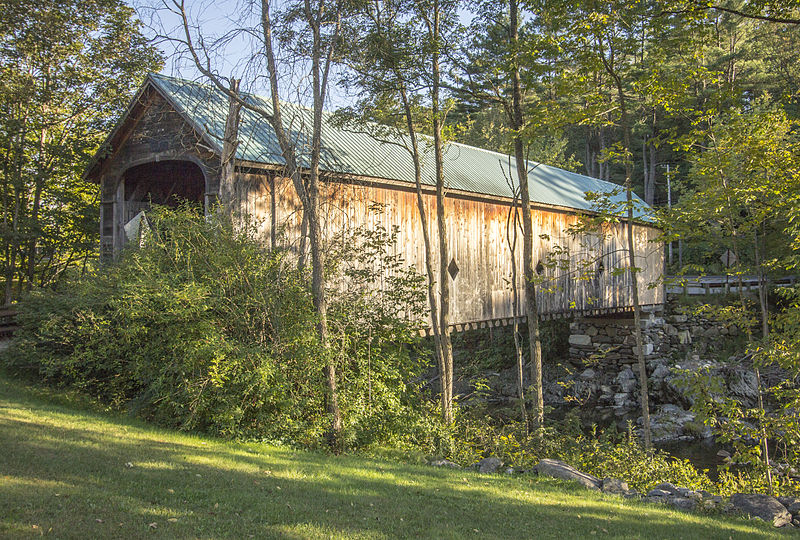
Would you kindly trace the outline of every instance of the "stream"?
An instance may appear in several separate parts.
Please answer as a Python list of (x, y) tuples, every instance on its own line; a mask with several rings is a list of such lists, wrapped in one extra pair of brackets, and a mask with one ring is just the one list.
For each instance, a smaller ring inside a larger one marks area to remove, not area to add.
[[(677, 459), (687, 460), (699, 470), (706, 470), (709, 477), (713, 480), (718, 480), (717, 466), (724, 464), (724, 460), (716, 454), (723, 448), (712, 439), (689, 441), (671, 441), (654, 444), (656, 448), (665, 451)], [(627, 431), (629, 422), (635, 425), (639, 416), (638, 411), (633, 411), (619, 417), (611, 408), (594, 408), (589, 410), (578, 409), (582, 429), (588, 433), (595, 425), (599, 433), (614, 426), (621, 434)], [(575, 409), (571, 407), (559, 407), (553, 409), (550, 414), (552, 418), (562, 421), (568, 412)]]

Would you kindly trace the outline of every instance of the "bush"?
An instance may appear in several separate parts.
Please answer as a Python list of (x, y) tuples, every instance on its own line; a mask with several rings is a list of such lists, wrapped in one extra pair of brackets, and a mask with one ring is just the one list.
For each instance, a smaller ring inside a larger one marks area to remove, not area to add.
[[(16, 346), (8, 361), (10, 368), (35, 374), (49, 383), (73, 388), (166, 426), (207, 432), (223, 436), (285, 440), (308, 446), (318, 446), (329, 423), (325, 410), (324, 356), (316, 335), (316, 320), (306, 277), (286, 253), (266, 251), (254, 238), (251, 230), (219, 217), (204, 218), (187, 206), (176, 210), (158, 209), (148, 216), (152, 227), (141, 248), (128, 249), (117, 262), (86, 278), (63, 285), (57, 290), (35, 290), (21, 303)], [(339, 244), (347, 247), (329, 257), (331, 352), (339, 374), (346, 441), (352, 446), (363, 446), (389, 440), (413, 412), (411, 404), (416, 389), (407, 384), (421, 369), (410, 353), (417, 336), (421, 295), (418, 279), (384, 251), (394, 238), (388, 231), (353, 231)], [(394, 265), (390, 291), (383, 292), (372, 284), (384, 266), (357, 271), (358, 265), (346, 250), (358, 250), (362, 257), (380, 255), (380, 265)]]

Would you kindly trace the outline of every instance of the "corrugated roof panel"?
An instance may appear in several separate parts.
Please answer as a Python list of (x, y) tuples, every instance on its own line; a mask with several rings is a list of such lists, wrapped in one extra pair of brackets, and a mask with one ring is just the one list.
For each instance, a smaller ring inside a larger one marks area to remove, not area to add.
[[(321, 168), (330, 172), (367, 176), (414, 183), (413, 163), (401, 135), (392, 137), (393, 143), (380, 141), (369, 134), (340, 128), (331, 124), (331, 113), (324, 113)], [(506, 155), (457, 143), (449, 143), (444, 151), (444, 174), (448, 188), (486, 195), (508, 197), (513, 196), (507, 180), (517, 181), (515, 160)], [(228, 109), (228, 100), (224, 93), (210, 85), (154, 74), (151, 79), (189, 121), (219, 149)], [(584, 197), (585, 191), (608, 192), (620, 187), (615, 184), (535, 162), (528, 162), (530, 198), (532, 202), (591, 211), (592, 206)], [(237, 158), (258, 163), (282, 165), (284, 161), (274, 131), (266, 119), (249, 109), (242, 109), (241, 115)], [(311, 109), (284, 102), (283, 115), (287, 130), (295, 141), (300, 166), (308, 166), (310, 157), (310, 133), (313, 119)], [(435, 166), (431, 139), (420, 136), (420, 145), (423, 151), (422, 168), (424, 184), (435, 185)], [(272, 110), (270, 101), (258, 96), (246, 95), (253, 104), (268, 111)], [(625, 195), (619, 195), (616, 200), (623, 200)]]

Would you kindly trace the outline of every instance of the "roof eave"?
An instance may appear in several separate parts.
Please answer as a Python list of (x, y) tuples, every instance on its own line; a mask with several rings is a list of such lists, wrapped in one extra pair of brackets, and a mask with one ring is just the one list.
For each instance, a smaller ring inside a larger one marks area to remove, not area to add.
[(172, 108), (179, 114), (208, 146), (211, 151), (217, 154), (221, 154), (221, 147), (213, 138), (209, 137), (205, 129), (197, 124), (189, 114), (159, 85), (158, 80), (149, 73), (140, 88), (130, 102), (124, 113), (120, 118), (94, 154), (81, 177), (84, 181), (88, 180), (99, 184), (100, 177), (94, 173), (97, 169), (102, 167), (102, 161), (106, 158), (111, 156), (115, 151), (110, 148), (112, 142), (121, 132), (146, 92), (151, 88), (167, 101)]

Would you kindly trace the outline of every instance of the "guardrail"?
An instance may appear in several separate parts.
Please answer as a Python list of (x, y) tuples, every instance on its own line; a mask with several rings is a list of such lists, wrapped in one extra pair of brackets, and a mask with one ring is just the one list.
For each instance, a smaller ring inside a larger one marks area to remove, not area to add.
[[(666, 290), (667, 294), (703, 295), (733, 293), (739, 293), (739, 283), (744, 291), (757, 290), (759, 283), (759, 276), (737, 276), (733, 275), (723, 276), (668, 276)], [(769, 284), (773, 287), (792, 287), (798, 281), (795, 276), (770, 279)]]

